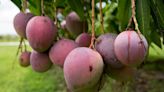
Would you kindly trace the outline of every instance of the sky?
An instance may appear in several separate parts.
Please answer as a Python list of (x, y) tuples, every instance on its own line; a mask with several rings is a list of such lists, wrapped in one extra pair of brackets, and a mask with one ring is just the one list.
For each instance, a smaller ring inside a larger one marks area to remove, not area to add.
[(16, 35), (16, 33), (13, 26), (13, 21), (14, 17), (19, 11), (19, 9), (9, 0), (0, 0), (0, 35), (5, 35), (9, 34), (12, 35)]

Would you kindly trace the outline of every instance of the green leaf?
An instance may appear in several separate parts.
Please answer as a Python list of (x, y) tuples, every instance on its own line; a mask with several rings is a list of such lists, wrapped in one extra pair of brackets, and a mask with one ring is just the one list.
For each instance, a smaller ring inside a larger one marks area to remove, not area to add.
[(153, 15), (152, 19), (150, 27), (151, 27), (151, 34), (150, 38), (151, 36), (151, 41), (155, 44), (160, 48), (162, 48), (161, 39), (160, 33), (158, 28), (159, 26), (156, 20), (154, 19), (153, 21), (154, 16)]
[(156, 44), (159, 48), (162, 48), (160, 35), (156, 32), (154, 32), (157, 30), (154, 30), (153, 32), (152, 30), (151, 37), (151, 41)]
[(104, 17), (104, 30), (105, 32), (109, 32), (114, 33), (112, 32), (116, 33), (118, 30), (118, 24), (116, 23), (117, 19), (116, 21), (117, 7), (118, 6), (117, 3), (113, 2), (110, 3), (112, 4), (107, 5), (104, 9), (105, 16)]
[(67, 0), (67, 2), (71, 8), (73, 10), (78, 14), (81, 20), (84, 20), (84, 6), (81, 0)]
[(28, 0), (29, 4), (35, 8), (37, 8), (37, 7), (36, 3), (32, 0)]
[(66, 0), (55, 0), (55, 6), (58, 7), (65, 7)]
[(117, 2), (117, 0), (109, 0), (112, 2)]
[(149, 43), (151, 42), (150, 38), (151, 38), (150, 34), (151, 36), (150, 23), (151, 19), (150, 12), (149, 0), (137, 0), (136, 3), (136, 15), (137, 21), (139, 25), (139, 28), (140, 30), (147, 39)]
[(120, 30), (120, 31), (124, 31), (126, 28), (128, 24), (129, 20), (131, 16), (131, 1), (129, 0), (118, 0), (118, 10), (117, 19), (119, 20)]
[(21, 0), (11, 0), (21, 11), (22, 7), (21, 4), (22, 4)]
[(37, 0), (33, 1), (34, 0), (28, 0), (29, 4), (29, 8), (31, 12), (35, 15), (41, 15), (41, 0)]
[(163, 0), (150, 0), (151, 4), (151, 8), (152, 8), (155, 15), (155, 17), (159, 25), (160, 29), (164, 29), (164, 4)]
[(46, 16), (49, 16), (53, 21), (55, 17), (55, 8), (54, 4), (55, 6), (54, 0), (46, 0), (48, 1), (45, 0), (44, 3), (44, 12)]

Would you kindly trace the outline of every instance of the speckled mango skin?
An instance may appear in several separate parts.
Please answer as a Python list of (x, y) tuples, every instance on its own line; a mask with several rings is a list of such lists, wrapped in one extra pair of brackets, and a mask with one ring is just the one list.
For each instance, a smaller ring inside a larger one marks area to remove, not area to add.
[(54, 44), (51, 48), (49, 52), (49, 56), (51, 60), (53, 63), (54, 64), (60, 66), (62, 68), (63, 68), (64, 62), (67, 55), (74, 49), (78, 47), (78, 44), (76, 43), (72, 40), (66, 39), (64, 38), (60, 40), (55, 43)]
[(49, 70), (51, 68), (52, 64), (52, 63), (49, 58), (48, 53), (41, 53), (34, 51), (32, 51), (30, 58), (30, 63), (32, 67), (33, 70), (37, 72), (45, 72)]
[(115, 39), (117, 36), (117, 34), (111, 33), (105, 33), (107, 34), (103, 34), (99, 36), (96, 40), (95, 46), (96, 50), (100, 53), (103, 58), (104, 62), (106, 66), (106, 70), (107, 68), (106, 72), (108, 72), (108, 69), (111, 68), (115, 68), (117, 69), (123, 67), (123, 65), (116, 57), (114, 50), (114, 43)]
[(28, 40), (30, 45), (35, 51), (40, 52), (44, 52), (48, 50), (53, 43), (55, 38), (56, 38), (57, 31), (57, 27), (54, 25), (53, 21), (51, 21), (48, 17), (42, 16), (36, 16), (32, 18), (28, 23), (26, 29), (27, 40)]
[(69, 89), (70, 89), (74, 92), (96, 92), (97, 83), (98, 83), (102, 74), (104, 65), (102, 58), (99, 53), (89, 48), (84, 47), (80, 47), (71, 51), (68, 55), (65, 61), (64, 66), (64, 75), (66, 82), (67, 85)]
[(87, 33), (83, 33), (81, 34), (76, 38), (75, 42), (78, 43), (79, 46), (82, 47), (89, 47), (89, 46), (91, 42), (91, 35)]
[(21, 53), (19, 57), (19, 64), (23, 67), (28, 67), (30, 64), (30, 58), (31, 52), (29, 51), (25, 51)]
[(34, 17), (34, 15), (30, 13), (27, 13), (19, 12), (14, 18), (13, 22), (15, 30), (19, 36), (26, 39), (27, 38), (26, 35), (26, 27), (29, 20), (33, 17)]

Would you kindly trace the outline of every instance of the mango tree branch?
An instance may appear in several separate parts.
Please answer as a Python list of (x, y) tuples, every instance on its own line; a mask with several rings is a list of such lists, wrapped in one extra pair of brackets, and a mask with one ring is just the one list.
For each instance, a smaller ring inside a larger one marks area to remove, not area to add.
[(131, 0), (132, 7), (131, 5), (132, 11), (132, 18), (134, 22), (135, 26), (135, 28), (140, 35), (141, 33), (138, 27), (138, 23), (135, 15), (136, 15), (135, 9), (136, 10), (135, 4), (135, 0)]
[(136, 29), (141, 43), (142, 45), (143, 43), (142, 47), (143, 46), (146, 52), (146, 48), (143, 42), (141, 37), (141, 33), (139, 29), (137, 20), (135, 14), (136, 16), (135, 8), (136, 10), (135, 4), (135, 0), (131, 0), (132, 8), (132, 18), (134, 22), (135, 26), (135, 31)]
[(22, 7), (23, 7), (22, 10), (25, 14), (26, 13), (27, 5), (27, 0), (23, 0)]
[(41, 0), (41, 12), (44, 17), (44, 0)]
[(103, 21), (104, 23), (102, 12), (102, 0), (100, 0), (100, 18), (101, 28), (101, 32), (104, 33), (104, 28)]
[(94, 32), (95, 24), (94, 18), (95, 14), (94, 16), (95, 11), (95, 7), (94, 2), (95, 4), (94, 0), (92, 0), (92, 34), (91, 43), (89, 47), (90, 48), (94, 48), (94, 44), (95, 36), (95, 30)]

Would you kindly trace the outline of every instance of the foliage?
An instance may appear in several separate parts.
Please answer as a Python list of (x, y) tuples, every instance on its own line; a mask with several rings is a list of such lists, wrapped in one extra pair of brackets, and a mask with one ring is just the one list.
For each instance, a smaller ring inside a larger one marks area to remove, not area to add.
[[(23, 9), (22, 5), (24, 1), (27, 1), (28, 5), (28, 9), (34, 14), (37, 15), (41, 15), (41, 9), (44, 8), (45, 15), (50, 17), (51, 19), (55, 20), (59, 20), (60, 23), (63, 19), (70, 11), (74, 11), (80, 16), (81, 20), (89, 20), (91, 25), (91, 0), (44, 0), (44, 7), (41, 7), (41, 0), (34, 0), (36, 1), (31, 0), (12, 0), (13, 3), (21, 10)], [(161, 38), (163, 38), (162, 33), (163, 35), (164, 23), (164, 4), (163, 0), (136, 0), (136, 13), (137, 21), (139, 25), (139, 28), (141, 32), (147, 39), (149, 43), (154, 42), (157, 46), (161, 47)], [(105, 5), (103, 9), (104, 27), (105, 32), (114, 32), (118, 33), (122, 31), (126, 30), (129, 20), (131, 16), (131, 1), (129, 0), (102, 0)], [(95, 10), (95, 15), (96, 24), (95, 22), (96, 28), (96, 35), (97, 35), (101, 34), (100, 27), (99, 9), (96, 5)], [(58, 16), (59, 12), (56, 10), (58, 10), (61, 9), (62, 18), (61, 20), (61, 15), (59, 18)], [(95, 4), (99, 6), (99, 0), (95, 0)]]

